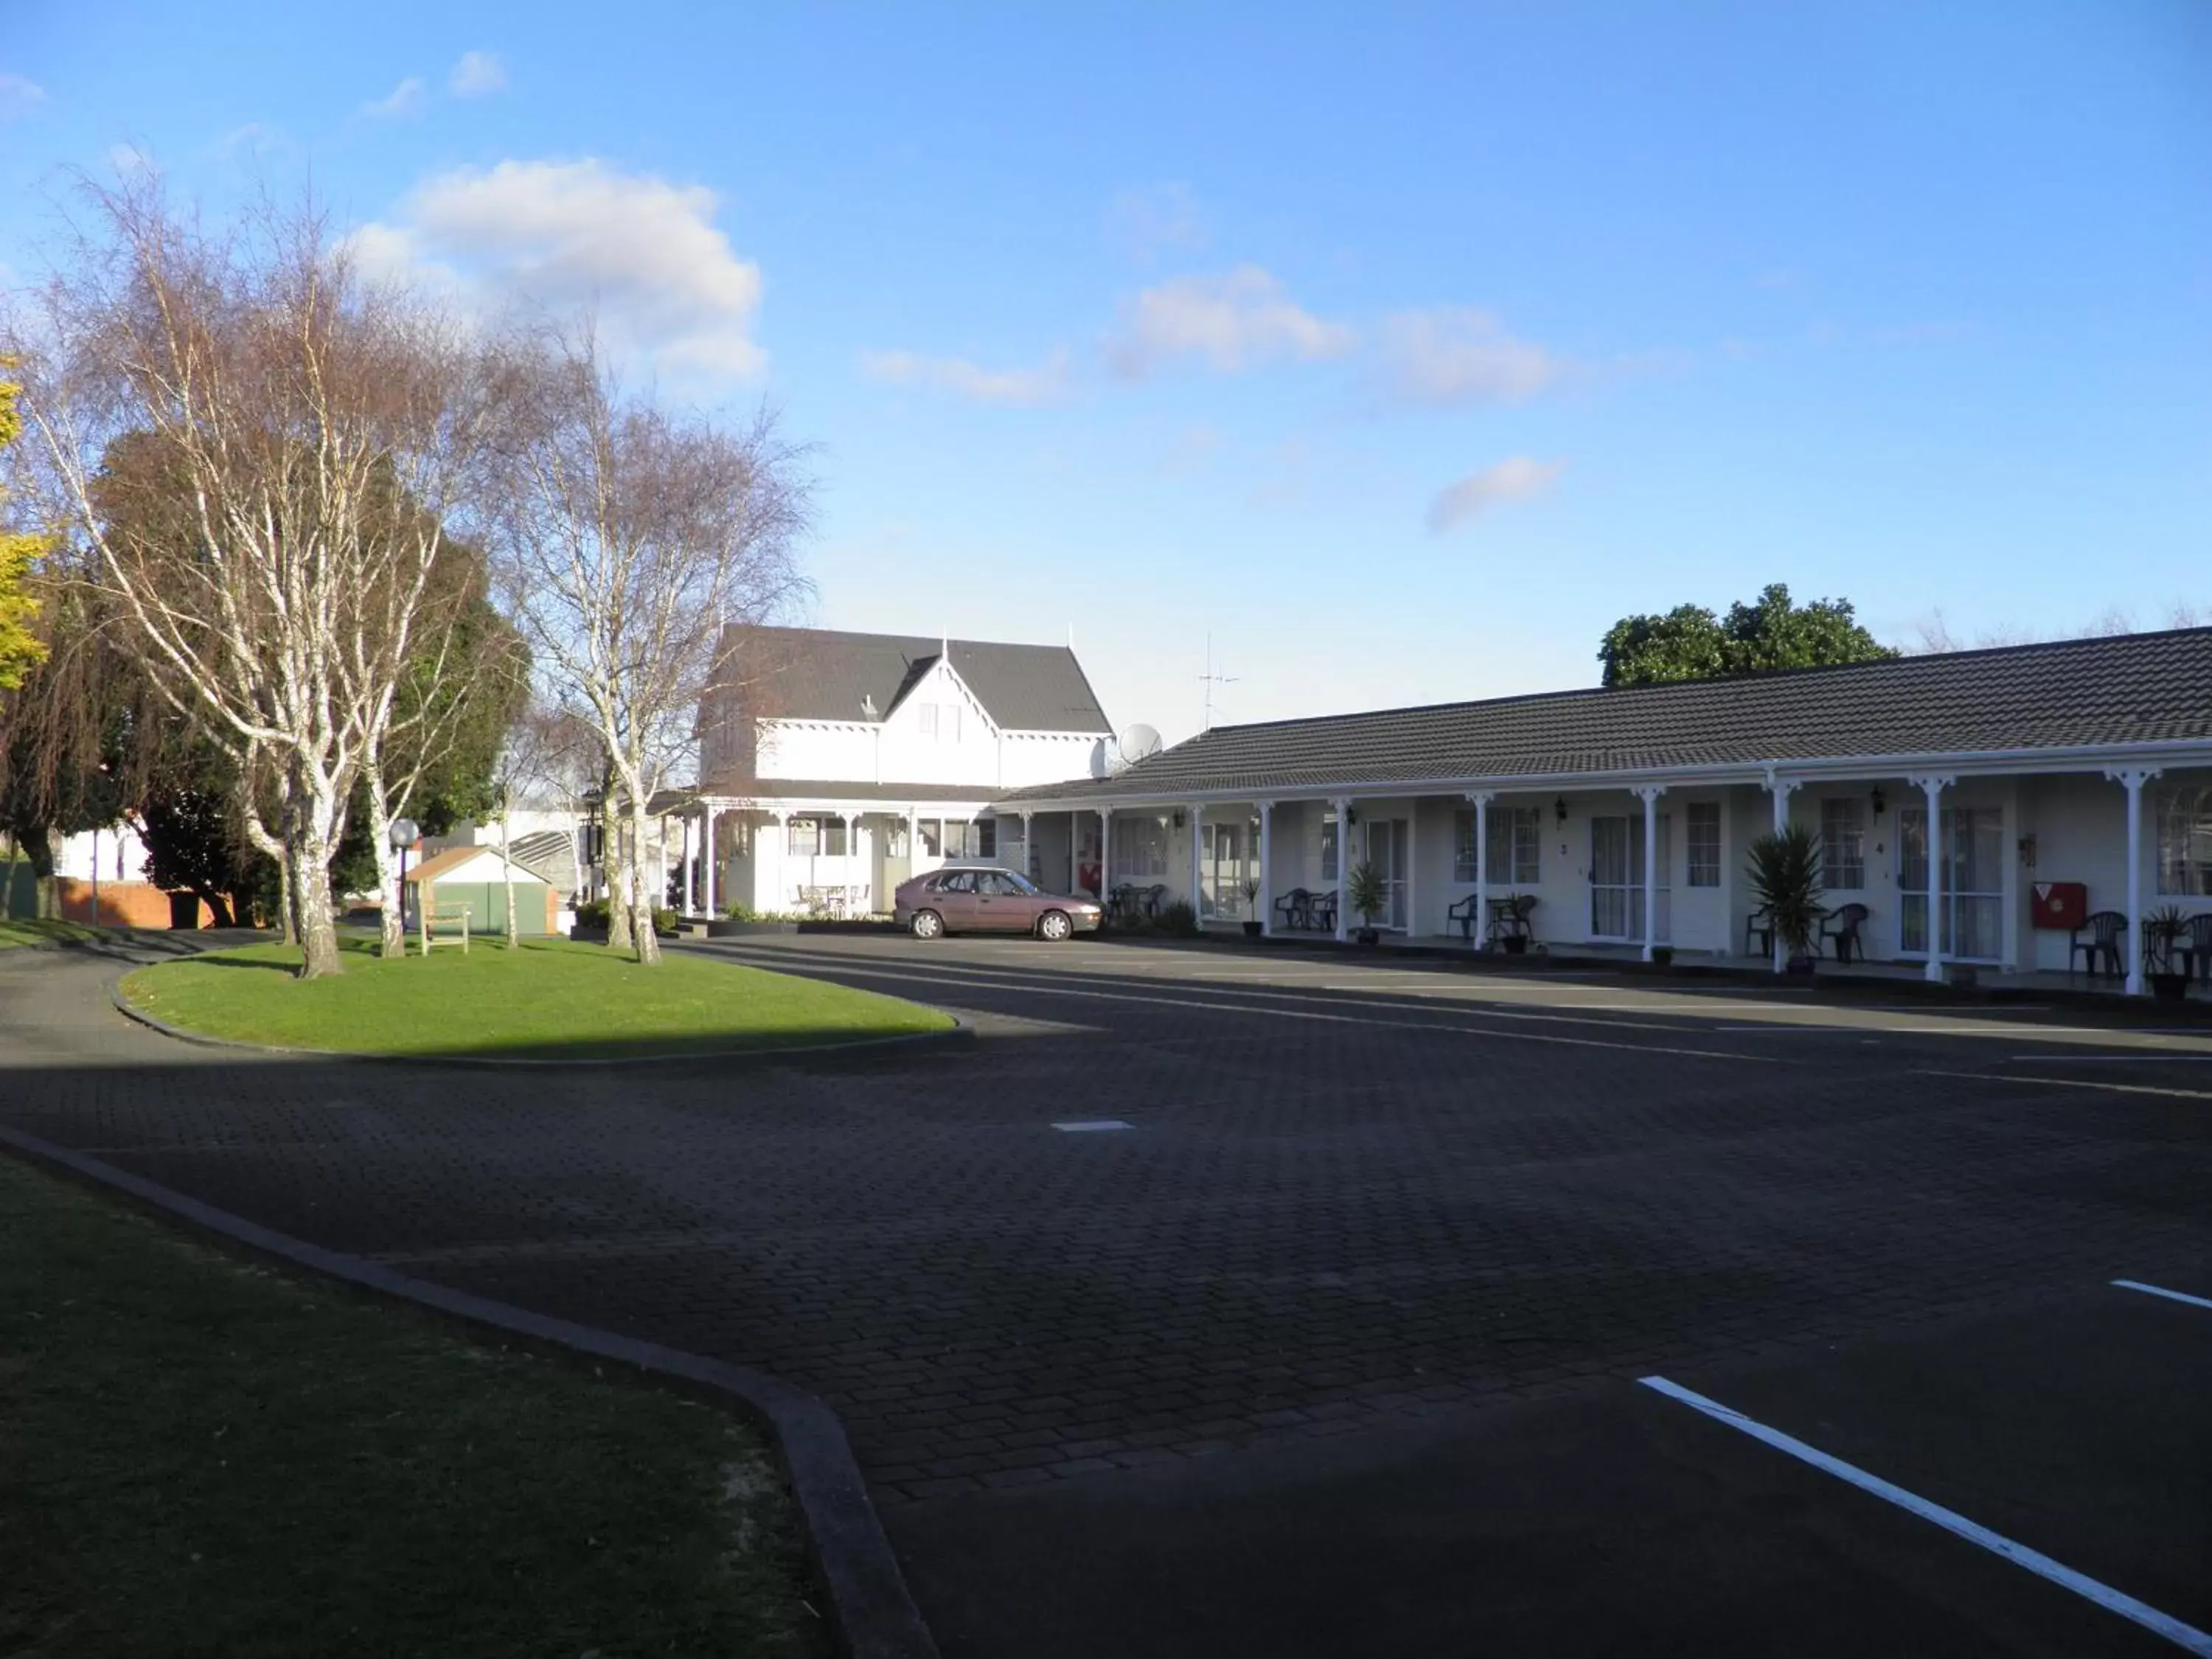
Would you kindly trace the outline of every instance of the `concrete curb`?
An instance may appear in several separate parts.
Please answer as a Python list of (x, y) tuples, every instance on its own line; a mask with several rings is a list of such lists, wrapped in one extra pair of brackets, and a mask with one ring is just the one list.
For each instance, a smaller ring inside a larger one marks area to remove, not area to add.
[(634, 1368), (725, 1406), (733, 1403), (778, 1439), (847, 1652), (854, 1659), (937, 1659), (938, 1649), (913, 1600), (870, 1500), (839, 1420), (821, 1400), (765, 1373), (567, 1322), (403, 1275), (376, 1263), (300, 1241), (41, 1138), (0, 1125), (0, 1144), (39, 1164), (115, 1194), (256, 1253), (349, 1283), (356, 1287), (550, 1348)]
[(865, 1055), (922, 1046), (967, 1046), (975, 1040), (975, 1028), (946, 1010), (931, 1008), (955, 1022), (948, 1030), (826, 1042), (653, 1055), (580, 1056), (565, 1059), (436, 1054), (391, 1054), (281, 1047), (224, 1039), (174, 1026), (130, 1004), (117, 983), (111, 990), (111, 1005), (125, 1017), (165, 1036), (193, 1046), (284, 1058), (500, 1069), (560, 1069), (682, 1064), (709, 1064), (726, 1067), (734, 1062), (765, 1066), (799, 1057)]

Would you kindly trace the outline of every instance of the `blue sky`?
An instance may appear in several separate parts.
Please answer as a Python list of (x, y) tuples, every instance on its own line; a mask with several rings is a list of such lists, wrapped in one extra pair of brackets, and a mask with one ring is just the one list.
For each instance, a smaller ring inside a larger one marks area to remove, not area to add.
[(262, 179), (289, 190), (310, 177), (373, 258), (491, 297), (597, 302), (611, 332), (672, 393), (741, 410), (766, 397), (817, 451), (817, 621), (836, 626), (1056, 641), (1070, 629), (1114, 719), (1193, 731), (1209, 631), (1224, 718), (1255, 719), (1589, 684), (1602, 630), (1624, 612), (1744, 598), (1768, 581), (1852, 599), (1876, 632), (1902, 642), (1939, 611), (1956, 636), (2077, 631), (2117, 607), (2146, 627), (2212, 597), (2212, 9), (2193, 0), (1923, 4), (1015, 8), (399, 3), (362, 9), (9, 0), (0, 44), (0, 261), (18, 281), (37, 271), (71, 167), (131, 166), (135, 149), (218, 212)]

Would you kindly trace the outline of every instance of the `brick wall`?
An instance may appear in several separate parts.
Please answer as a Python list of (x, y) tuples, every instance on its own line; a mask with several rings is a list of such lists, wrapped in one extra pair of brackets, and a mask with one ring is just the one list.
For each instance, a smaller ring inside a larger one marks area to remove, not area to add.
[[(171, 897), (167, 892), (146, 883), (103, 881), (99, 884), (97, 914), (94, 907), (94, 883), (82, 878), (58, 877), (52, 878), (58, 913), (64, 920), (99, 926), (167, 930), (171, 925)], [(209, 926), (209, 914), (205, 905), (195, 900), (196, 927)]]

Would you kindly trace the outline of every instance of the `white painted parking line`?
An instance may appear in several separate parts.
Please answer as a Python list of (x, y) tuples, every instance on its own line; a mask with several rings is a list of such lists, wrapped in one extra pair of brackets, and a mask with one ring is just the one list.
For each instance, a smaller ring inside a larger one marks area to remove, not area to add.
[(2212, 1063), (2212, 1054), (2190, 1054), (2152, 1050), (2128, 1054), (2015, 1054), (2004, 1057), (2008, 1062), (2048, 1064), (2100, 1063)]
[(1073, 1133), (1120, 1131), (1131, 1129), (1133, 1126), (1124, 1120), (1087, 1120), (1054, 1122), (1051, 1127), (1059, 1131)]
[(2197, 1100), (2212, 1100), (2212, 1091), (2096, 1080), (2025, 1076), (1987, 1072), (1962, 1072), (1919, 1067), (1914, 1074), (1967, 1079), (1983, 1082), (2080, 1089), (2111, 1093), (2133, 1094)]
[(2212, 1310), (2212, 1300), (2203, 1297), (2127, 1279), (2111, 1280), (2112, 1285), (2134, 1291)]
[(2212, 1656), (2212, 1636), (1954, 1512), (1659, 1376), (1641, 1377), (1642, 1384), (1904, 1510), (2133, 1622), (2193, 1654)]

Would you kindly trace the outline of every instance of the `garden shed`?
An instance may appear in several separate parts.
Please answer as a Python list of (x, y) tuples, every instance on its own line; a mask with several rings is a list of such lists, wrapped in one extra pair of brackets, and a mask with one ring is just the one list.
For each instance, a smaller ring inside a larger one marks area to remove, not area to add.
[[(467, 906), (471, 932), (478, 935), (505, 933), (508, 862), (495, 846), (454, 846), (432, 855), (408, 871), (405, 880), (410, 889), (407, 923), (410, 928), (419, 925), (423, 893), (428, 892), (432, 915)], [(519, 934), (539, 936), (555, 933), (561, 895), (540, 875), (517, 860), (511, 864)]]

